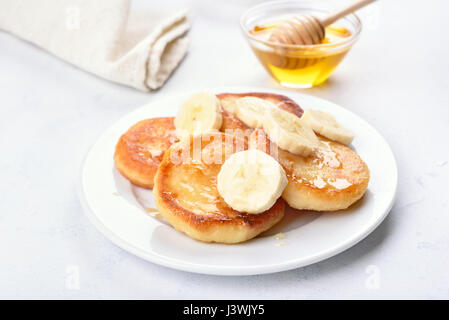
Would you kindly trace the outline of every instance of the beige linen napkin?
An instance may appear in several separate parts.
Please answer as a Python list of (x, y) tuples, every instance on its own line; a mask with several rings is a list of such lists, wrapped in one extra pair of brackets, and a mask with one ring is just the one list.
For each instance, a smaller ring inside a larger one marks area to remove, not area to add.
[(107, 79), (146, 91), (160, 88), (185, 55), (188, 47), (188, 40), (185, 35), (190, 27), (185, 11), (174, 13), (163, 13), (155, 11), (130, 12), (131, 0), (0, 0), (0, 28), (41, 47), (62, 59), (90, 72)]

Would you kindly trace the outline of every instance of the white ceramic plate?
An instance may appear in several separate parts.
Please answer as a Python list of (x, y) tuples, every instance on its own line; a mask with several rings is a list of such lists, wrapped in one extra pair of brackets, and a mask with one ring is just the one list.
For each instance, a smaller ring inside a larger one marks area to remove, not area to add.
[[(113, 157), (115, 146), (119, 138), (131, 125), (146, 118), (176, 115), (177, 109), (191, 93), (181, 94), (156, 101), (140, 108), (124, 117), (106, 131), (91, 149), (87, 156), (82, 170), (81, 185), (82, 200), (89, 218), (102, 233), (118, 246), (148, 261), (176, 269), (199, 273), (223, 275), (250, 275), (276, 272), (305, 266), (333, 256), (352, 246), (364, 238), (380, 224), (391, 209), (395, 196), (397, 184), (397, 169), (394, 157), (387, 143), (376, 130), (358, 116), (331, 102), (304, 94), (261, 88), (234, 87), (230, 88), (216, 88), (215, 93), (260, 91), (284, 94), (298, 102), (303, 109), (312, 108), (323, 110), (332, 114), (345, 126), (357, 133), (352, 146), (367, 163), (371, 173), (371, 178), (368, 190), (363, 198), (349, 209), (341, 212), (322, 214), (310, 212), (299, 214), (288, 211), (284, 220), (267, 232), (250, 241), (235, 245), (209, 244), (198, 242), (177, 231), (153, 213), (148, 213), (144, 208), (155, 208), (152, 192), (132, 185), (118, 173), (113, 164)], [(280, 232), (287, 236), (282, 240), (275, 239), (274, 235)]]

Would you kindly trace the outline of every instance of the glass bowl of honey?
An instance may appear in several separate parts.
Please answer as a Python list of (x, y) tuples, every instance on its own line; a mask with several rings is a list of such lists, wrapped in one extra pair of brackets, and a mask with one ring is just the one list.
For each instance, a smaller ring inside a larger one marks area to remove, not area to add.
[(283, 86), (291, 88), (309, 88), (323, 83), (333, 72), (359, 37), (362, 27), (360, 20), (355, 14), (350, 14), (325, 28), (325, 37), (320, 44), (312, 45), (300, 45), (282, 44), (278, 42), (270, 41), (270, 35), (280, 23), (295, 16), (303, 14), (310, 14), (320, 18), (332, 12), (332, 7), (327, 1), (274, 1), (261, 4), (251, 8), (243, 14), (240, 23), (243, 31), (253, 51), (269, 74)]

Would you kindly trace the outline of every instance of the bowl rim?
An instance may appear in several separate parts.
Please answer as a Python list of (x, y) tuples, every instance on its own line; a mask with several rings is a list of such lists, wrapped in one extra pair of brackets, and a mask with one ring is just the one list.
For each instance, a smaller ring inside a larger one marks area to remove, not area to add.
[(355, 23), (351, 20), (350, 23), (354, 24), (356, 29), (351, 36), (343, 40), (330, 43), (307, 45), (289, 44), (285, 44), (264, 40), (252, 35), (246, 27), (245, 22), (251, 12), (265, 7), (287, 5), (291, 5), (298, 9), (327, 12), (327, 10), (304, 6), (298, 1), (286, 0), (288, 1), (272, 1), (264, 2), (249, 8), (243, 13), (240, 19), (240, 25), (241, 29), (247, 38), (257, 42), (262, 43), (271, 47), (275, 47), (289, 49), (309, 49), (332, 48), (337, 48), (354, 43), (358, 38), (361, 32), (363, 26), (359, 17), (354, 13), (349, 14), (341, 19), (348, 19), (349, 16), (354, 19)]

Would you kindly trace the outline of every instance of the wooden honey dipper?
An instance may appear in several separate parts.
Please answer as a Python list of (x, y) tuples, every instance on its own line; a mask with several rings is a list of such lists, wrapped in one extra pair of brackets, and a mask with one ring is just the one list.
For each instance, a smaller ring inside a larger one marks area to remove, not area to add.
[(377, 0), (359, 0), (344, 8), (321, 19), (312, 15), (304, 14), (285, 21), (275, 28), (270, 36), (269, 40), (273, 42), (277, 42), (281, 44), (300, 45), (312, 45), (321, 43), (325, 36), (325, 27), (331, 24), (341, 18)]

